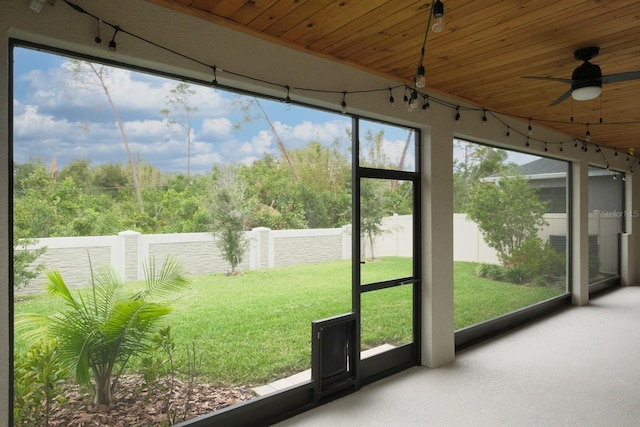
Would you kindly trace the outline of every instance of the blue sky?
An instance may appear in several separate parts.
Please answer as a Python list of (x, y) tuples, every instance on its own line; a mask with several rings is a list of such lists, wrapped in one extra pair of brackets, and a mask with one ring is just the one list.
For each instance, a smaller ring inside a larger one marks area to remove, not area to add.
[[(126, 162), (127, 158), (122, 138), (106, 96), (95, 84), (80, 85), (71, 76), (69, 58), (22, 48), (14, 48), (14, 160), (19, 163), (37, 159), (48, 165), (55, 157), (59, 170), (74, 159), (90, 160), (95, 164), (105, 162)], [(160, 112), (167, 105), (169, 93), (179, 82), (152, 75), (116, 68), (108, 68), (105, 77), (114, 102), (124, 124), (125, 133), (135, 158), (154, 165), (165, 171), (186, 172), (187, 162), (187, 140), (184, 128), (170, 123)], [(192, 119), (191, 173), (203, 173), (210, 170), (216, 164), (234, 162), (248, 164), (268, 153), (279, 155), (275, 138), (264, 118), (255, 119), (238, 130), (234, 125), (241, 121), (243, 114), (233, 105), (237, 95), (206, 87), (191, 85), (195, 93), (189, 101), (196, 109)], [(267, 100), (260, 100), (288, 150), (301, 147), (313, 140), (329, 146), (337, 138), (342, 138), (344, 147), (350, 145), (345, 131), (351, 124), (349, 117)], [(384, 151), (392, 161), (398, 159), (406, 138), (406, 130), (385, 127)], [(180, 117), (173, 115), (174, 120), (181, 121)], [(413, 164), (413, 156), (407, 162)]]

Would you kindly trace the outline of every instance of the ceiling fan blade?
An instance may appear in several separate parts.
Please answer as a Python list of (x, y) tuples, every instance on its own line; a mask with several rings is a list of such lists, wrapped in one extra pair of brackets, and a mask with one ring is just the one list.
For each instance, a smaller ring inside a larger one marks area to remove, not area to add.
[(570, 79), (552, 77), (534, 76), (524, 76), (522, 78), (531, 79), (544, 80), (553, 81), (564, 82), (562, 83), (572, 84), (573, 81)]
[(633, 80), (640, 79), (640, 71), (635, 71), (631, 72), (627, 72), (609, 75), (603, 76), (602, 79), (602, 83), (612, 83)]
[(559, 104), (571, 96), (572, 90), (573, 89), (570, 89), (567, 91), (550, 104), (550, 106), (554, 106)]

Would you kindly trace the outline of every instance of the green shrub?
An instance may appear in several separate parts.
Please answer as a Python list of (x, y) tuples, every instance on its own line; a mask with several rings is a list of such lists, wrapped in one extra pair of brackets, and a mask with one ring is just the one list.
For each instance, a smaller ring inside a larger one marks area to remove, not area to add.
[(45, 267), (43, 263), (35, 264), (37, 259), (46, 252), (47, 248), (43, 247), (33, 250), (28, 249), (28, 245), (33, 245), (37, 243), (37, 239), (17, 239), (14, 234), (13, 244), (14, 289), (19, 290), (28, 286), (34, 279), (38, 277)]
[(517, 273), (512, 273), (516, 276), (525, 275), (524, 282), (539, 276), (557, 276), (565, 274), (565, 255), (557, 252), (553, 248), (548, 242), (543, 242), (538, 237), (528, 239), (516, 250), (507, 262), (509, 269), (517, 267), (520, 271)]
[(52, 403), (56, 400), (60, 400), (61, 392), (61, 386), (68, 377), (68, 370), (65, 369), (60, 357), (57, 338), (42, 340), (33, 345), (25, 354), (14, 354), (14, 425), (44, 426), (48, 425), (49, 417)]
[(504, 277), (505, 281), (512, 283), (520, 284), (526, 282), (530, 277), (529, 273), (525, 267), (521, 265), (515, 265), (506, 269)]
[(548, 285), (549, 283), (548, 279), (544, 276), (535, 276), (533, 280), (533, 284), (536, 286), (543, 287)]
[(162, 267), (156, 269), (153, 257), (148, 264), (144, 263), (145, 289), (130, 296), (114, 268), (104, 268), (92, 273), (92, 289), (90, 294), (72, 294), (58, 271), (48, 273), (49, 282), (47, 288), (50, 295), (60, 297), (64, 302), (66, 308), (51, 316), (25, 315), (20, 319), (19, 326), (42, 326), (27, 332), (26, 338), (42, 337), (44, 333), (59, 338), (60, 359), (73, 375), (78, 384), (94, 387), (95, 403), (108, 405), (112, 403), (113, 395), (120, 375), (133, 355), (146, 353), (150, 348), (150, 339), (160, 326), (160, 320), (172, 310), (169, 304), (150, 301), (155, 297), (167, 297), (173, 292), (186, 289), (189, 285), (183, 266), (172, 258), (167, 256)]
[(520, 284), (523, 283), (531, 282), (539, 286), (544, 286), (550, 283), (555, 283), (554, 277), (565, 275), (565, 255), (557, 252), (553, 248), (548, 242), (543, 243), (541, 239), (537, 238), (529, 238), (506, 260), (505, 266), (489, 264), (479, 264), (476, 268), (475, 274), (479, 277), (498, 281), (502, 281)]
[(485, 278), (491, 280), (502, 281), (504, 278), (506, 273), (506, 269), (500, 265), (483, 263), (484, 264), (479, 264), (476, 268), (475, 273), (477, 277)]

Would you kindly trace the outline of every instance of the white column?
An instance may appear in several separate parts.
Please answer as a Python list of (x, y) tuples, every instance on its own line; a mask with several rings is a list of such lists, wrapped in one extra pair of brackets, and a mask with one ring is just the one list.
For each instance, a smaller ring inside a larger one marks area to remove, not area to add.
[(0, 246), (0, 293), (0, 347), (0, 385), (0, 426), (9, 426), (8, 414), (14, 409), (9, 403), (9, 391), (12, 386), (9, 382), (9, 375), (11, 367), (9, 362), (10, 346), (9, 332), (11, 320), (8, 313), (9, 304), (13, 303), (9, 301), (10, 271), (9, 266), (10, 252), (12, 245), (9, 241), (9, 207), (10, 199), (8, 179), (9, 175), (9, 146), (11, 142), (8, 135), (9, 121), (8, 105), (11, 101), (8, 92), (8, 66), (10, 62), (6, 60), (9, 54), (9, 45), (6, 26), (2, 26), (0, 30), (0, 57), (5, 59), (0, 67), (0, 141), (2, 141), (2, 152), (0, 156), (3, 160), (0, 164), (0, 241), (6, 242)]
[(453, 282), (453, 135), (450, 117), (445, 115), (440, 119), (432, 122), (440, 124), (432, 129), (425, 129), (422, 133), (422, 179), (421, 184), (422, 190), (422, 289), (422, 365), (434, 368), (454, 360), (455, 356)]
[(584, 305), (589, 303), (589, 244), (588, 240), (589, 230), (588, 205), (588, 164), (586, 160), (573, 161), (572, 168), (572, 179), (573, 183), (572, 204), (572, 227), (570, 231), (572, 238), (572, 301), (573, 305)]
[(626, 241), (626, 247), (623, 246), (627, 253), (621, 253), (621, 266), (623, 275), (622, 279), (623, 285), (635, 285), (640, 275), (640, 263), (635, 262), (635, 255), (640, 252), (638, 237), (638, 233), (634, 233), (634, 229), (640, 226), (637, 221), (640, 221), (640, 174), (636, 173), (634, 174), (627, 174), (625, 185), (625, 234), (623, 237), (623, 245)]
[(144, 275), (142, 265), (147, 258), (140, 257), (140, 241), (141, 233), (130, 230), (117, 233), (121, 238), (121, 258), (118, 262), (120, 265), (120, 271), (124, 280), (127, 281), (135, 281), (144, 279)]
[(266, 227), (256, 227), (251, 230), (252, 236), (250, 246), (250, 270), (256, 270), (264, 268), (268, 266), (268, 260), (267, 265), (263, 264), (263, 259), (268, 259), (269, 256), (268, 251), (268, 240), (271, 229)]

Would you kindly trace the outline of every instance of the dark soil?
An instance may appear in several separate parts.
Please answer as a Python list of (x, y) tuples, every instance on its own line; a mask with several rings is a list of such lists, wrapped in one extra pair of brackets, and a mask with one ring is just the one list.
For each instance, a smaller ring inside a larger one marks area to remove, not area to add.
[(120, 379), (120, 383), (114, 397), (114, 403), (110, 406), (93, 404), (91, 395), (75, 386), (70, 386), (64, 394), (65, 401), (56, 404), (52, 407), (49, 426), (76, 426), (80, 427), (91, 426), (127, 427), (138, 426), (167, 426), (213, 412), (255, 397), (255, 393), (247, 386), (225, 387), (196, 383), (190, 393), (188, 383), (175, 379), (171, 388), (171, 381), (166, 379), (155, 383), (150, 387), (145, 387), (142, 378), (132, 376)]

